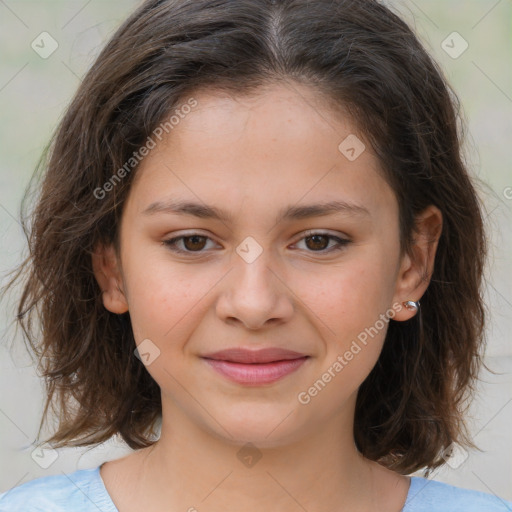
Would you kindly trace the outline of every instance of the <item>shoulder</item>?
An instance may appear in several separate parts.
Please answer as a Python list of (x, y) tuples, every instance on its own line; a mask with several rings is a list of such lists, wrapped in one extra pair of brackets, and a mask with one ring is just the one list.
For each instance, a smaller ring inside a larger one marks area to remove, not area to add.
[(492, 494), (458, 487), (434, 480), (421, 477), (411, 477), (411, 481), (409, 493), (404, 507), (403, 512), (482, 512), (512, 512), (512, 502), (508, 501)]
[(104, 512), (117, 512), (108, 496), (99, 476), (99, 467), (91, 469), (79, 470), (72, 473), (65, 473), (38, 478), (15, 487), (0, 494), (0, 512), (61, 512), (73, 510), (73, 512), (96, 512), (100, 510)]

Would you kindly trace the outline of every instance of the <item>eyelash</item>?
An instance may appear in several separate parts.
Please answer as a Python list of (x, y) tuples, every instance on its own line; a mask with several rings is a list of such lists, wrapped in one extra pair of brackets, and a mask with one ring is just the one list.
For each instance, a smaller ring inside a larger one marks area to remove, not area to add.
[[(305, 234), (297, 243), (305, 239), (316, 235), (325, 236), (335, 241), (339, 244), (333, 248), (316, 251), (306, 251), (314, 254), (329, 254), (333, 252), (337, 252), (344, 249), (347, 245), (351, 243), (352, 241), (348, 239), (344, 239), (327, 233), (315, 231), (310, 231)], [(206, 251), (203, 250), (197, 251), (190, 251), (176, 248), (177, 242), (186, 238), (190, 238), (196, 236), (212, 240), (208, 237), (200, 233), (192, 233), (173, 238), (160, 242), (170, 250), (176, 253), (191, 255), (189, 254), (200, 254)]]

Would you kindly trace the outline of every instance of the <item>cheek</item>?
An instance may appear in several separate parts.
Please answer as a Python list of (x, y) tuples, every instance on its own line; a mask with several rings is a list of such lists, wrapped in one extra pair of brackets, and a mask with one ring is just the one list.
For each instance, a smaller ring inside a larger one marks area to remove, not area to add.
[(383, 262), (374, 258), (368, 258), (358, 257), (357, 260), (348, 260), (308, 275), (298, 275), (293, 289), (296, 294), (324, 324), (329, 337), (344, 340), (349, 336), (356, 334), (362, 329), (374, 323), (380, 313), (384, 313), (388, 307), (387, 302), (390, 291), (389, 281), (386, 276), (388, 271)]
[[(323, 354), (319, 353), (320, 364), (316, 379), (311, 382), (311, 388), (301, 390), (314, 396), (314, 406), (319, 411), (332, 411), (334, 403), (340, 408), (350, 396), (355, 393), (375, 365), (381, 352), (389, 322), (382, 321), (380, 315), (385, 313), (388, 308), (386, 299), (389, 295), (389, 279), (383, 274), (385, 263), (373, 258), (341, 267), (327, 278), (320, 280), (321, 286), (315, 290), (304, 285), (305, 302), (321, 321), (318, 321), (316, 327), (325, 341)], [(318, 381), (326, 382), (317, 386)], [(317, 387), (323, 391), (318, 392)]]
[(136, 340), (139, 341), (145, 338), (154, 339), (157, 344), (163, 347), (167, 340), (176, 338), (178, 334), (186, 335), (187, 331), (187, 326), (196, 323), (197, 315), (201, 313), (201, 305), (208, 290), (214, 286), (216, 280), (211, 275), (200, 272), (198, 266), (182, 264), (170, 261), (165, 256), (165, 250), (161, 248), (150, 251), (132, 251), (124, 266), (125, 278), (128, 284), (129, 294), (129, 306), (130, 316)]

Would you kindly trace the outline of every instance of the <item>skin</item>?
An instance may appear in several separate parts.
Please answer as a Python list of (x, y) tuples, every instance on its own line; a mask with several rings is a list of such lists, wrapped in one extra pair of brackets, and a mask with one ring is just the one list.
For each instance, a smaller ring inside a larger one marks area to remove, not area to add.
[[(357, 390), (378, 360), (388, 324), (307, 404), (298, 402), (298, 393), (308, 390), (366, 328), (373, 326), (383, 313), (406, 300), (419, 300), (428, 286), (442, 224), (442, 213), (432, 205), (417, 218), (418, 232), (412, 254), (399, 256), (398, 203), (392, 190), (381, 177), (378, 162), (369, 145), (355, 161), (349, 161), (337, 147), (351, 133), (365, 140), (348, 117), (334, 111), (312, 90), (294, 83), (272, 85), (250, 97), (234, 97), (216, 90), (199, 91), (193, 96), (199, 103), (141, 163), (122, 214), (120, 259), (111, 246), (97, 247), (92, 264), (107, 310), (119, 314), (129, 311), (137, 345), (148, 338), (161, 352), (146, 368), (162, 390), (162, 431), (160, 439), (151, 447), (103, 464), (100, 474), (119, 512), (174, 510), (276, 512), (307, 510), (368, 511), (401, 511), (411, 480), (362, 457), (354, 446), (353, 427)], [(213, 351), (239, 346), (255, 349), (274, 346), (294, 350), (311, 356), (297, 371), (272, 384), (252, 388), (226, 380), (204, 363), (200, 356)], [(363, 205), (371, 214), (367, 217), (341, 213), (276, 223), (277, 212), (289, 205), (303, 205), (339, 199)], [(224, 208), (234, 218), (229, 222), (161, 212), (149, 215), (141, 213), (154, 201), (172, 197)], [(235, 250), (248, 235), (257, 241), (263, 252), (249, 264)], [(190, 254), (175, 254), (161, 241), (192, 232), (209, 238), (177, 245)], [(339, 251), (327, 252), (337, 242), (330, 238), (313, 241), (303, 232), (313, 229), (353, 241)], [(250, 468), (241, 462), (236, 453), (250, 441), (261, 458)], [(393, 316), (395, 321), (406, 321), (416, 313), (403, 307)]]

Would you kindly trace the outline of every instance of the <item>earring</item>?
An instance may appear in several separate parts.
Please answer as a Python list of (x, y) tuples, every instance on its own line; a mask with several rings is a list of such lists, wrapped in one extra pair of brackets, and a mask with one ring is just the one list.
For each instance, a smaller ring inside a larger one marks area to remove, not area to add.
[(410, 300), (409, 300), (402, 303), (404, 306), (405, 307), (410, 310), (416, 311), (419, 309), (420, 303), (418, 300), (417, 302)]

